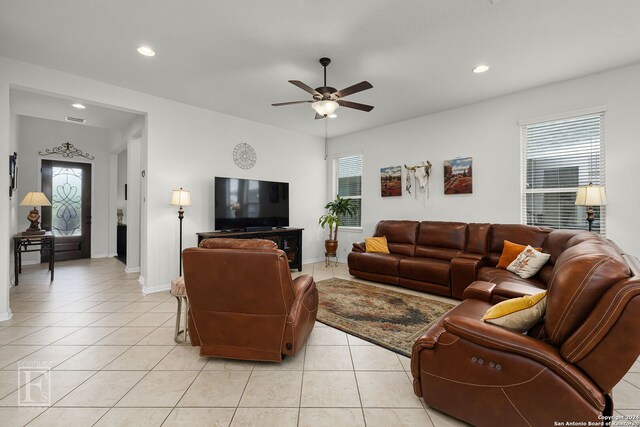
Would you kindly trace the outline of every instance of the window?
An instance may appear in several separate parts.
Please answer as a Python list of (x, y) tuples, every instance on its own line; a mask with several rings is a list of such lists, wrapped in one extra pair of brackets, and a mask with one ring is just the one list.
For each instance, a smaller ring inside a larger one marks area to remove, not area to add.
[[(575, 206), (577, 187), (587, 185), (591, 182), (596, 185), (605, 185), (603, 120), (604, 112), (574, 118), (530, 124), (522, 126), (523, 159), (522, 220), (525, 224), (567, 229), (587, 229), (586, 206)], [(592, 231), (605, 234), (605, 207), (593, 206), (596, 215)]]
[(337, 194), (341, 197), (351, 199), (353, 205), (357, 206), (356, 213), (353, 217), (341, 217), (342, 226), (351, 227), (361, 227), (361, 198), (362, 176), (362, 155), (354, 155), (352, 156), (337, 158)]

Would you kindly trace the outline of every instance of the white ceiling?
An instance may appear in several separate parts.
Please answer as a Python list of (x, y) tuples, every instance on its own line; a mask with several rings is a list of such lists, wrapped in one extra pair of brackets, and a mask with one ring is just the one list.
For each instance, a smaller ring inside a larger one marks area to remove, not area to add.
[[(329, 121), (329, 137), (345, 134), (461, 106), (534, 87), (640, 62), (640, 1), (636, 0), (322, 0), (246, 0), (224, 1), (198, 0), (183, 1), (165, 0), (55, 0), (0, 0), (0, 55), (25, 61), (245, 118), (314, 135), (324, 136), (324, 120), (314, 120), (313, 110), (306, 104), (271, 108), (273, 102), (308, 99), (308, 94), (286, 82), (292, 78), (316, 87), (322, 84), (322, 69), (317, 60), (324, 55), (334, 60), (328, 69), (328, 84), (339, 89), (366, 79), (375, 87), (347, 99), (376, 106), (371, 113), (339, 108), (339, 117)], [(144, 42), (158, 52), (154, 58), (141, 57), (134, 49)], [(477, 63), (488, 63), (492, 70), (479, 76), (470, 72)]]
[[(80, 100), (53, 96), (17, 89), (10, 89), (11, 112), (15, 114), (65, 122), (80, 126), (89, 126), (118, 131), (123, 131), (135, 119), (140, 116), (135, 114), (110, 108), (103, 107)], [(66, 121), (66, 116), (85, 119), (85, 123), (81, 124)], [(71, 106), (78, 101), (87, 107), (82, 111)]]

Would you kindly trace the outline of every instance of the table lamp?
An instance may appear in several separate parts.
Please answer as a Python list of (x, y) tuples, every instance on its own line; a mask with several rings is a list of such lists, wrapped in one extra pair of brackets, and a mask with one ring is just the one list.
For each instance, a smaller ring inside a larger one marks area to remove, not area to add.
[(45, 230), (40, 230), (39, 223), (40, 215), (36, 206), (51, 206), (50, 202), (42, 192), (29, 192), (19, 204), (21, 206), (34, 206), (27, 217), (31, 224), (30, 227), (22, 234), (37, 235), (45, 234)]
[(587, 206), (587, 211), (588, 230), (592, 232), (592, 224), (595, 218), (595, 213), (592, 206), (602, 206), (607, 205), (607, 200), (604, 186), (589, 184), (590, 185), (578, 187), (576, 198), (575, 205), (580, 206)]
[(178, 216), (180, 223), (180, 241), (179, 264), (179, 275), (182, 276), (182, 222), (184, 215), (184, 211), (183, 206), (191, 206), (190, 195), (190, 191), (186, 190), (185, 191), (182, 187), (178, 190), (173, 190), (172, 200), (170, 204), (174, 206), (179, 206)]

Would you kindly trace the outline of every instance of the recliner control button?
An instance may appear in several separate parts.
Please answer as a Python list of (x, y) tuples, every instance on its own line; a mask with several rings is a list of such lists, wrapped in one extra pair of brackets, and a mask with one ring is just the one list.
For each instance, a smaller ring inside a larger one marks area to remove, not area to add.
[(476, 363), (478, 360), (478, 358), (474, 356), (471, 358), (471, 359), (473, 363)]
[(481, 366), (484, 362), (484, 360), (482, 359), (478, 359), (478, 362)]
[(502, 368), (503, 367), (499, 364), (497, 364), (496, 367), (497, 370), (501, 370)]

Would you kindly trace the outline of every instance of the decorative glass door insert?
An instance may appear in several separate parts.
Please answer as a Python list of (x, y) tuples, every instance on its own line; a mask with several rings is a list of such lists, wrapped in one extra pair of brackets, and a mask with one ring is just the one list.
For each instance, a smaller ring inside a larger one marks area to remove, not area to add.
[(51, 226), (52, 231), (55, 236), (78, 236), (82, 235), (82, 182), (83, 176), (81, 168), (52, 166), (52, 222)]
[[(58, 261), (85, 258), (91, 257), (91, 164), (84, 163), (47, 160), (42, 160), (42, 190), (52, 203), (52, 207), (42, 207), (42, 227), (47, 230), (51, 230), (56, 237), (55, 242), (55, 260)], [(42, 257), (43, 261), (46, 261), (46, 257)]]

